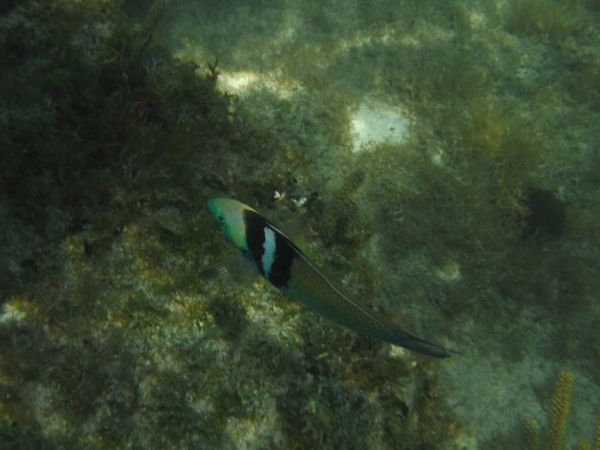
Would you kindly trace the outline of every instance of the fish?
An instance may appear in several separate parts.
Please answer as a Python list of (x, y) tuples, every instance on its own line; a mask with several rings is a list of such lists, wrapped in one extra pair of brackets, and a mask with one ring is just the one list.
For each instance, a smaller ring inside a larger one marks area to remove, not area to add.
[[(337, 288), (287, 235), (254, 209), (237, 200), (226, 198), (211, 198), (208, 202), (208, 209), (216, 220), (227, 241), (240, 250), (244, 260), (271, 284), (292, 299), (324, 317), (340, 325), (363, 335), (433, 357), (444, 358), (457, 352), (420, 338), (405, 330), (382, 314), (360, 304)], [(227, 272), (226, 264), (220, 266), (215, 272)]]

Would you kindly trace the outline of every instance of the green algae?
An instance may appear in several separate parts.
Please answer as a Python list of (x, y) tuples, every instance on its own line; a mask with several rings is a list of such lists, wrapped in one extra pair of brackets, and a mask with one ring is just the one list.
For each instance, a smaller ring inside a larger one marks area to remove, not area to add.
[[(384, 8), (358, 13), (339, 40), (328, 36), (344, 22), (335, 12), (324, 16), (305, 6), (304, 15), (313, 25), (315, 47), (292, 41), (281, 66), (305, 87), (324, 90), (312, 105), (310, 92), (283, 100), (271, 93), (252, 99), (275, 105), (266, 115), (228, 95), (214, 92), (220, 76), (232, 68), (231, 56), (240, 41), (225, 29), (202, 66), (174, 61), (161, 43), (160, 5), (126, 3), (129, 14), (151, 13), (131, 27), (117, 7), (94, 2), (84, 7), (62, 1), (45, 12), (34, 1), (7, 26), (2, 81), (10, 108), (3, 125), (2, 185), (2, 217), (10, 216), (11, 252), (2, 268), (3, 311), (20, 311), (0, 323), (1, 435), (6, 442), (26, 447), (312, 448), (321, 447), (360, 448), (451, 448), (458, 445), (459, 407), (452, 408), (440, 383), (445, 369), (340, 329), (292, 305), (260, 283), (207, 282), (197, 275), (209, 264), (229, 255), (205, 211), (206, 198), (214, 194), (234, 196), (280, 220), (305, 210), (314, 233), (308, 252), (365, 302), (417, 330), (423, 330), (485, 360), (488, 351), (512, 362), (536, 353), (560, 364), (571, 357), (579, 369), (593, 377), (598, 350), (587, 317), (595, 317), (597, 218), (592, 208), (598, 195), (579, 188), (595, 186), (594, 164), (582, 171), (575, 168), (597, 142), (588, 132), (598, 108), (595, 36), (581, 16), (593, 5), (530, 0), (509, 2), (506, 9), (469, 2), (450, 2), (440, 7), (404, 1), (390, 13)], [(412, 121), (409, 140), (348, 156), (346, 121), (363, 90), (405, 105)], [(521, 240), (526, 214), (523, 193), (532, 185), (565, 195), (566, 221), (563, 234)], [(240, 7), (255, 45), (284, 29), (264, 31), (259, 18)], [(536, 322), (550, 323), (553, 330), (538, 341), (529, 341)], [(220, 6), (202, 20), (223, 21), (232, 11)], [(264, 3), (258, 8), (285, 22), (287, 12)], [(39, 72), (56, 64), (63, 66), (39, 84)], [(474, 321), (486, 331), (464, 331), (460, 325)], [(491, 432), (482, 425), (477, 431), (483, 444)], [(569, 338), (578, 323), (580, 346)], [(92, 31), (98, 22), (108, 24), (108, 32)], [(518, 317), (524, 308), (536, 318), (530, 321)], [(510, 436), (498, 437), (508, 447), (516, 443)]]
[(541, 38), (557, 41), (573, 36), (582, 31), (583, 22), (581, 12), (577, 10), (579, 7), (578, 2), (562, 2), (551, 0), (514, 0), (509, 3), (509, 11), (507, 15), (507, 26), (509, 30), (514, 32), (537, 36)]

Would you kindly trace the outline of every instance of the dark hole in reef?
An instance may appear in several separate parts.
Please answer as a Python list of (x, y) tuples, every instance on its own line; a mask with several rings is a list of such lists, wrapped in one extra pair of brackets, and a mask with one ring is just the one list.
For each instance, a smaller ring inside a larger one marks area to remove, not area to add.
[(553, 191), (542, 188), (533, 187), (527, 189), (524, 194), (524, 201), (529, 213), (525, 218), (525, 223), (523, 231), (523, 239), (527, 239), (531, 236), (539, 234), (545, 234), (557, 237), (563, 233), (566, 220), (566, 209), (564, 204)]

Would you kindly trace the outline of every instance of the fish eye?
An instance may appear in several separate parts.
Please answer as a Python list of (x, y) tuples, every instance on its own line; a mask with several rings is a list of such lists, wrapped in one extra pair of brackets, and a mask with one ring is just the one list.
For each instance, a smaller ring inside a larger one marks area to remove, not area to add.
[(217, 220), (220, 224), (224, 224), (225, 220), (224, 216), (223, 215), (219, 215), (217, 216)]

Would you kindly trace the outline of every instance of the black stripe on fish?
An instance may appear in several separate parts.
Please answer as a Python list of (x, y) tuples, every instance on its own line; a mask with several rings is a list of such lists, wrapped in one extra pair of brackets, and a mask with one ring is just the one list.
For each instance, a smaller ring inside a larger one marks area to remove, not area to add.
[(257, 268), (261, 275), (265, 276), (264, 269), (262, 263), (262, 258), (264, 250), (264, 242), (265, 238), (264, 229), (266, 225), (266, 220), (256, 212), (251, 210), (244, 210), (243, 217), (244, 217), (245, 229), (247, 245), (253, 260), (257, 267)]
[[(295, 256), (294, 245), (275, 227), (263, 217), (259, 214), (250, 210), (244, 210), (244, 220), (246, 228), (246, 238), (249, 251), (256, 266), (261, 275), (265, 276), (272, 284), (279, 288), (285, 288), (290, 280), (291, 274), (291, 267)], [(271, 248), (273, 235), (275, 240), (275, 249)], [(273, 252), (274, 249), (274, 254), (265, 254), (268, 252)], [(265, 267), (265, 262), (267, 262), (268, 267)]]
[(269, 281), (278, 288), (286, 288), (291, 277), (291, 268), (296, 254), (293, 246), (290, 241), (277, 230), (274, 228), (276, 247), (275, 257), (269, 272)]

